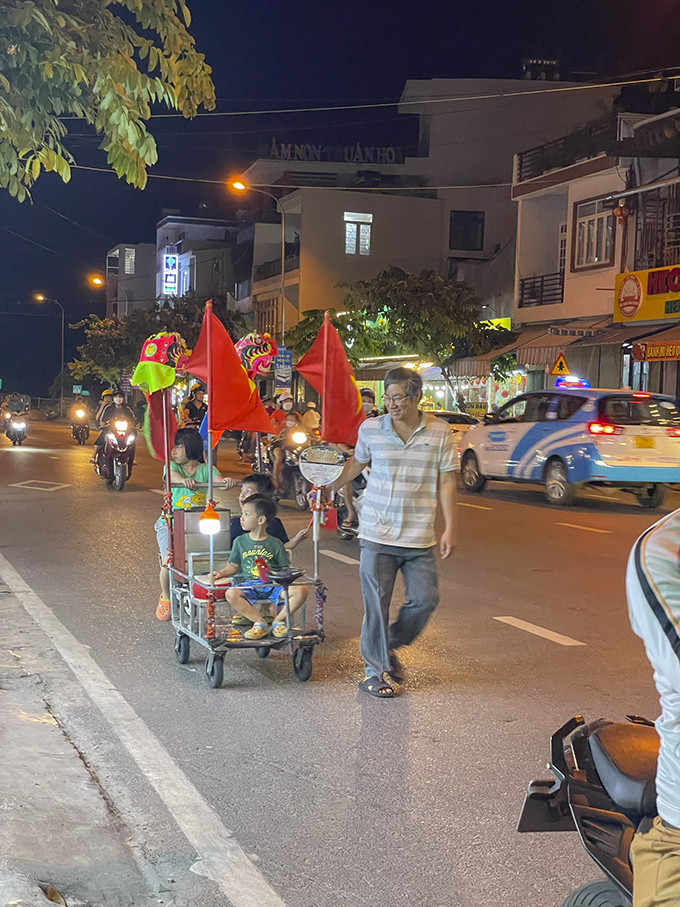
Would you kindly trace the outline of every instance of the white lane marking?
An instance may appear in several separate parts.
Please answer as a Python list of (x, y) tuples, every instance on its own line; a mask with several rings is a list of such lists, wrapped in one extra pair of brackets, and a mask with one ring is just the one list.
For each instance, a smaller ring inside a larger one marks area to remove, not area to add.
[(321, 554), (346, 564), (355, 565), (359, 565), (361, 561), (347, 556), (328, 549), (320, 549), (320, 554)]
[(211, 807), (92, 658), (87, 648), (77, 640), (4, 557), (0, 553), (0, 574), (28, 613), (46, 634), (157, 793), (198, 855), (198, 861), (191, 867), (194, 872), (216, 882), (233, 907), (287, 907), (283, 901), (269, 885)]
[(458, 506), (461, 506), (484, 511), (493, 511), (493, 508), (485, 506), (469, 503), (458, 501)]
[(70, 484), (55, 483), (39, 480), (30, 480), (20, 483), (10, 483), (9, 487), (25, 488), (31, 490), (51, 492), (70, 487)]
[(571, 528), (587, 531), (600, 534), (612, 534), (610, 530), (605, 530), (593, 527), (586, 526), (567, 522), (557, 522), (556, 525)]
[(61, 457), (51, 455), (49, 458), (55, 460), (59, 460), (60, 458)]
[(158, 489), (147, 489), (150, 491), (157, 494), (162, 495), (165, 493), (164, 490)]
[(586, 644), (571, 638), (520, 619), (509, 616), (500, 616), (493, 619), (554, 642), (564, 646), (585, 646)]

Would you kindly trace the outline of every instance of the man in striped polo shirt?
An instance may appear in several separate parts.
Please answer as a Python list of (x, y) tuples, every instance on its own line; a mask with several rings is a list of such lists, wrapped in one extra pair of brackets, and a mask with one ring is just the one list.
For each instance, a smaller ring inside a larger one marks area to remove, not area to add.
[[(397, 367), (386, 374), (383, 400), (388, 414), (361, 424), (355, 451), (335, 485), (339, 487), (351, 481), (369, 464), (371, 468), (361, 515), (359, 536), (361, 548), (360, 574), (365, 613), (362, 627), (360, 648), (365, 667), (365, 678), (359, 685), (361, 690), (379, 698), (391, 698), (395, 695), (394, 681), (400, 679), (401, 669), (395, 650), (414, 641), (422, 631), (439, 602), (438, 581), (434, 551), (436, 542), (434, 524), (438, 500), (441, 506), (445, 524), (439, 547), (442, 558), (448, 558), (456, 545), (456, 457), (452, 432), (447, 423), (421, 412), (422, 381), (417, 372)], [(404, 580), (407, 599), (393, 624), (389, 626), (389, 612), (396, 576), (401, 569)]]

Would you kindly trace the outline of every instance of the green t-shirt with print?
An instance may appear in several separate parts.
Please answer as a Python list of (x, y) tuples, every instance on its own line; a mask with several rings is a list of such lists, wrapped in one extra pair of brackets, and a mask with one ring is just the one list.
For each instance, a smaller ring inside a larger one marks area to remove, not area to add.
[[(172, 505), (173, 509), (205, 508), (207, 500), (207, 487), (199, 488), (192, 490), (180, 485), (172, 485)], [(200, 462), (192, 475), (181, 464), (173, 463), (171, 469), (171, 479), (175, 478), (172, 473), (176, 473), (183, 478), (192, 478), (198, 483), (207, 484), (209, 476), (208, 464)], [(213, 467), (213, 479), (220, 479), (220, 474), (216, 467)]]
[(271, 570), (276, 570), (288, 566), (289, 561), (287, 552), (280, 540), (268, 535), (264, 540), (253, 541), (247, 533), (234, 539), (229, 558), (229, 562), (236, 565), (240, 570), (234, 578), (236, 584), (259, 579), (259, 575), (255, 561), (260, 557), (264, 559)]

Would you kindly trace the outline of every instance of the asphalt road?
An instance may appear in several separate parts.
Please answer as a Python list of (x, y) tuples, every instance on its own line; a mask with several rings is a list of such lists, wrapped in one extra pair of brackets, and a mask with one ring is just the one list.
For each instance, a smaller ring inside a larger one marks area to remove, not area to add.
[[(0, 435), (0, 550), (90, 654), (216, 812), (287, 907), (558, 907), (571, 889), (598, 876), (573, 835), (517, 835), (515, 827), (527, 782), (545, 775), (549, 735), (571, 715), (618, 718), (631, 711), (657, 717), (657, 700), (643, 649), (628, 627), (623, 586), (625, 562), (634, 539), (661, 514), (643, 510), (626, 495), (585, 495), (567, 510), (548, 508), (539, 489), (491, 483), (481, 496), (460, 495), (460, 544), (452, 558), (441, 565), (441, 606), (422, 638), (403, 657), (409, 675), (404, 696), (381, 703), (359, 694), (358, 636), (362, 611), (357, 568), (358, 546), (327, 532), (322, 543), (321, 571), (329, 590), (326, 643), (315, 651), (313, 680), (303, 685), (293, 677), (289, 656), (275, 652), (266, 662), (245, 651), (227, 656), (224, 688), (213, 692), (204, 681), (202, 652), (194, 650), (188, 667), (175, 664), (172, 626), (156, 621), (157, 557), (153, 524), (160, 510), (160, 466), (140, 450), (133, 477), (123, 494), (107, 491), (88, 463), (92, 447), (78, 447), (63, 424), (31, 424), (27, 445), (15, 449)], [(188, 847), (165, 809), (93, 711), (82, 706), (79, 728), (82, 747), (151, 847), (166, 854)], [(246, 474), (228, 443), (219, 455), (225, 474)], [(308, 519), (284, 502), (280, 514), (290, 533)], [(568, 639), (546, 638), (497, 618), (523, 621)], [(303, 543), (298, 560), (311, 568), (311, 542)]]

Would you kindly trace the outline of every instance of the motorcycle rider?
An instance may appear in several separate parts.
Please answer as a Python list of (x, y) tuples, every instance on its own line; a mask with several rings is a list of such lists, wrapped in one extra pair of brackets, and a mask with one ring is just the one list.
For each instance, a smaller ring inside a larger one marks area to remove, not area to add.
[(281, 491), (281, 480), (286, 450), (291, 450), (298, 446), (292, 439), (292, 434), (297, 430), (301, 430), (301, 418), (298, 413), (291, 411), (285, 414), (285, 420), (284, 425), (277, 440), (270, 447), (274, 459), (273, 470), (273, 479), (276, 487), (279, 492)]
[(98, 426), (102, 415), (106, 407), (112, 402), (113, 396), (113, 389), (107, 389), (102, 391), (94, 419), (96, 425)]
[(660, 696), (661, 716), (655, 721), (660, 740), (656, 780), (658, 815), (651, 826), (641, 829), (632, 841), (631, 856), (634, 876), (633, 907), (671, 907), (680, 903), (680, 570), (678, 564), (678, 552), (680, 548), (680, 510), (676, 510), (646, 531), (636, 542), (629, 558), (626, 579), (626, 589), (630, 622), (633, 630), (643, 640), (648, 658), (654, 670), (654, 680)]
[(182, 428), (194, 428), (199, 429), (204, 417), (207, 412), (207, 405), (204, 400), (205, 396), (205, 389), (200, 385), (195, 385), (192, 389), (186, 403), (181, 409)]
[(278, 398), (277, 402), (280, 408), (276, 409), (270, 416), (273, 434), (279, 435), (284, 426), (287, 414), (293, 411), (294, 403), (294, 399), (290, 393), (284, 392)]
[(116, 421), (122, 420), (127, 421), (130, 428), (135, 427), (136, 421), (133, 411), (125, 403), (124, 394), (119, 390), (113, 391), (113, 402), (107, 405), (104, 409), (98, 421), (98, 426), (100, 429), (100, 433), (94, 443), (95, 449), (91, 463), (95, 461), (98, 453), (98, 449), (104, 446), (105, 442), (105, 436), (111, 425)]
[[(70, 410), (71, 423), (74, 424), (81, 421), (89, 421), (89, 410), (87, 405), (83, 400), (82, 396), (78, 395), (75, 400)], [(77, 414), (78, 409), (85, 412), (85, 417), (79, 417)]]

